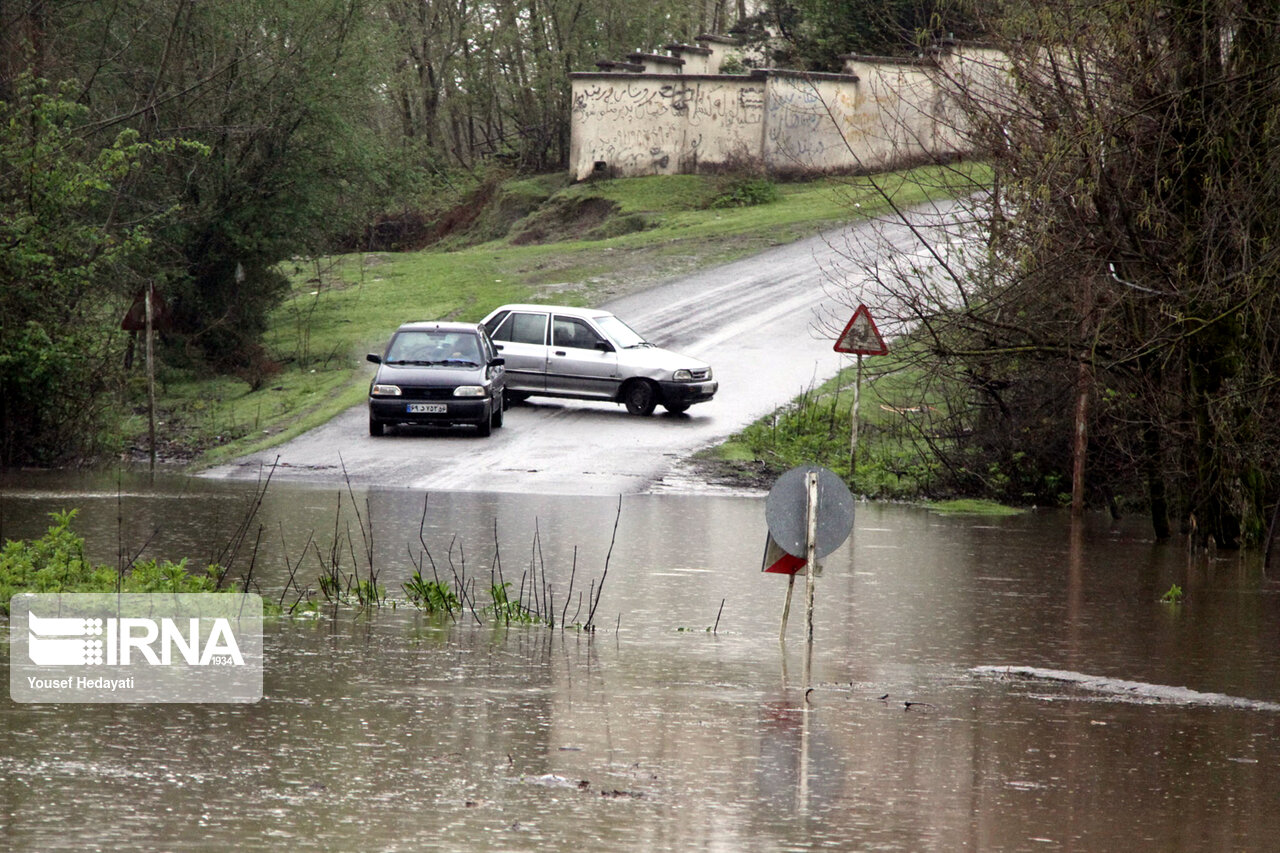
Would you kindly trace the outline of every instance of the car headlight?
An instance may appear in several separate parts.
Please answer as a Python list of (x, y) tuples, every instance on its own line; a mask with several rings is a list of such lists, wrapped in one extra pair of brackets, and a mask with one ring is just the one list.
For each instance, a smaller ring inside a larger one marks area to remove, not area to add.
[(693, 377), (691, 371), (687, 369), (679, 369), (674, 372), (673, 377), (673, 381), (692, 381)]
[(455, 389), (453, 393), (455, 397), (482, 397), (486, 395), (486, 389), (482, 386), (460, 386)]
[(371, 394), (375, 396), (401, 396), (402, 392), (399, 386), (387, 384), (374, 384), (371, 389)]

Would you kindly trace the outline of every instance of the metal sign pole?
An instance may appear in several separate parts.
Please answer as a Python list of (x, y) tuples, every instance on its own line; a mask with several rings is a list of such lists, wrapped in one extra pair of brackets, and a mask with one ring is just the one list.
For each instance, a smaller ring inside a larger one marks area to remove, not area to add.
[(805, 662), (805, 684), (806, 688), (810, 685), (809, 666), (814, 633), (814, 604), (815, 592), (814, 577), (816, 558), (816, 546), (818, 522), (818, 471), (810, 471), (807, 475), (807, 509), (806, 560), (805, 570), (806, 578), (806, 641), (808, 653)]

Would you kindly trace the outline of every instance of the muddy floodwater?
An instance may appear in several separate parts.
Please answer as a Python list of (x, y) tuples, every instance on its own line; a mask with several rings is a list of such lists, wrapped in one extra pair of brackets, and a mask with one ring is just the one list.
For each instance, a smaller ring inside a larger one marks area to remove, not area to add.
[[(359, 558), (368, 527), (380, 582), (395, 596), (421, 554), (487, 582), (496, 556), (514, 590), (537, 568), (547, 608), (570, 623), (585, 622), (588, 593), (603, 582), (594, 631), (429, 618), (405, 606), (269, 621), (265, 629), (265, 696), (254, 705), (43, 705), (0, 702), (0, 849), (8, 851), (128, 849), (184, 850), (1107, 851), (1266, 851), (1280, 844), (1280, 590), (1252, 556), (1190, 557), (1180, 546), (1155, 544), (1142, 521), (1091, 517), (1076, 530), (1060, 511), (1038, 511), (1007, 518), (950, 517), (917, 507), (858, 503), (852, 539), (826, 559), (816, 585), (812, 658), (805, 660), (803, 595), (796, 595), (785, 645), (778, 637), (786, 579), (760, 573), (766, 506), (762, 495), (631, 495), (615, 498), (270, 486), (235, 559), (237, 574), (249, 567), (263, 598), (280, 597), (291, 567), (308, 584), (335, 542)], [(207, 560), (219, 556), (245, 517), (253, 485), (174, 479), (155, 482), (28, 477), (8, 482), (0, 499), (0, 534), (9, 539), (40, 534), (52, 510), (75, 507), (93, 559), (114, 565), (121, 554)], [(1180, 604), (1160, 600), (1175, 583), (1184, 591)]]

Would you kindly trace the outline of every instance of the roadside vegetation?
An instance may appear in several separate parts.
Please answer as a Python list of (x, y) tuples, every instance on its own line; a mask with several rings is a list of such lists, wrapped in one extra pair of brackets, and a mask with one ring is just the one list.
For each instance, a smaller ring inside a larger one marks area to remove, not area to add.
[[(0, 614), (8, 615), (11, 597), (19, 593), (81, 593), (104, 592), (143, 593), (176, 592), (219, 592), (223, 573), (218, 565), (208, 565), (202, 572), (188, 567), (186, 559), (176, 563), (151, 559), (126, 562), (120, 566), (94, 565), (85, 557), (84, 540), (72, 528), (76, 510), (53, 513), (51, 525), (39, 539), (5, 542), (0, 551)], [(221, 591), (232, 591), (226, 587), (221, 587)]]
[[(797, 183), (769, 183), (771, 203), (750, 203), (760, 194), (759, 179), (748, 179), (752, 192), (740, 191), (741, 179), (711, 176), (657, 176), (566, 185), (560, 176), (514, 180), (496, 191), (488, 209), (477, 212), (472, 229), (452, 234), (446, 245), (418, 251), (349, 253), (286, 262), (289, 291), (268, 318), (259, 362), (230, 376), (211, 376), (164, 362), (157, 373), (160, 457), (202, 466), (275, 445), (323, 422), (366, 397), (368, 377), (364, 353), (379, 350), (399, 323), (424, 319), (477, 320), (503, 302), (540, 299), (587, 306), (704, 266), (722, 263), (837, 226), (854, 215), (872, 216), (886, 212), (885, 188), (895, 203), (906, 206), (954, 193), (983, 178), (983, 167), (968, 164), (959, 168), (930, 167), (874, 178), (833, 178)], [(133, 382), (133, 415), (122, 429), (135, 458), (146, 459), (147, 425), (142, 388)], [(506, 219), (499, 212), (509, 195), (523, 199), (524, 215)]]
[(961, 512), (1014, 511), (1016, 506), (1066, 506), (1070, 501), (1069, 484), (1060, 476), (1046, 476), (1034, 467), (1020, 465), (1021, 457), (1000, 460), (966, 441), (964, 421), (969, 409), (967, 389), (931, 383), (916, 362), (922, 347), (909, 337), (895, 342), (889, 355), (865, 358), (858, 404), (858, 433), (855, 462), (852, 443), (853, 401), (857, 370), (852, 365), (739, 432), (723, 443), (698, 453), (694, 461), (707, 477), (716, 482), (767, 488), (785, 471), (800, 465), (819, 464), (842, 476), (855, 493), (871, 499), (927, 502), (941, 511)]
[[(426, 530), (429, 496), (424, 497), (422, 522), (416, 543), (405, 546), (414, 573), (395, 590), (388, 590), (380, 577), (382, 567), (375, 558), (374, 527), (367, 498), (361, 507), (349, 485), (338, 494), (330, 540), (322, 546), (323, 534), (311, 533), (299, 554), (284, 554), (284, 582), (263, 597), (264, 612), (273, 616), (307, 617), (341, 610), (410, 607), (438, 620), (503, 626), (520, 625), (594, 632), (623, 506), (620, 497), (608, 551), (598, 577), (578, 565), (576, 548), (567, 588), (554, 588), (543, 556), (541, 534), (536, 532), (527, 565), (505, 569), (495, 525), (493, 548), (476, 568), (474, 557), (469, 561), (455, 537), (445, 539), (446, 546), (433, 553)], [(11, 597), (20, 593), (191, 593), (258, 592), (264, 531), (255, 519), (272, 479), (269, 474), (249, 499), (236, 530), (214, 561), (196, 568), (185, 559), (175, 563), (122, 555), (117, 566), (92, 563), (86, 555), (85, 540), (73, 529), (78, 510), (51, 512), (49, 528), (38, 538), (5, 541), (0, 549), (0, 616), (8, 616)]]

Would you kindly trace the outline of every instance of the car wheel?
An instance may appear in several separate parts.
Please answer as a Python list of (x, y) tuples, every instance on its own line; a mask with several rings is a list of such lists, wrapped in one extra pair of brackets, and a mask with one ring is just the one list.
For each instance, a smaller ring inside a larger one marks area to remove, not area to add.
[(521, 392), (508, 391), (504, 391), (504, 408), (508, 408), (525, 402), (529, 395)]
[(383, 422), (377, 420), (370, 416), (369, 421), (369, 435), (375, 437), (379, 437), (384, 435), (385, 425)]
[(681, 414), (687, 411), (690, 406), (688, 403), (664, 403), (664, 407), (670, 414)]
[(492, 429), (492, 416), (486, 416), (476, 424), (477, 428), (477, 433), (479, 437), (487, 437), (491, 435)]
[(629, 413), (639, 416), (648, 416), (653, 412), (657, 404), (657, 395), (656, 390), (652, 384), (643, 380), (638, 380), (631, 383), (623, 390), (623, 401)]
[(494, 407), (490, 420), (492, 428), (502, 428), (504, 421), (505, 397), (501, 397)]

